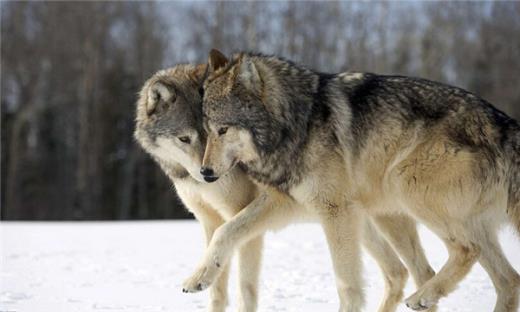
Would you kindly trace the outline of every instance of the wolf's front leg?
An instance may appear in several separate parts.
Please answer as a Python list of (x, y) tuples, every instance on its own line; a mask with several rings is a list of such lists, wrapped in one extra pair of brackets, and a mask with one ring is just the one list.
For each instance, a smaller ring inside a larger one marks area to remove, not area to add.
[(332, 259), (336, 279), (337, 289), (340, 300), (340, 312), (358, 312), (362, 310), (364, 300), (364, 296), (362, 286), (362, 268), (359, 231), (361, 218), (358, 212), (349, 207), (340, 205), (321, 215), (321, 221), (328, 243)]
[[(205, 234), (206, 246), (208, 246), (216, 229), (224, 223), (224, 220), (210, 207), (200, 201), (193, 201), (188, 202), (190, 209), (202, 226)], [(228, 303), (228, 294), (227, 290), (229, 271), (229, 265), (224, 267), (222, 272), (210, 290), (210, 301), (207, 310), (209, 312), (224, 312)]]
[(407, 281), (408, 272), (403, 264), (388, 242), (381, 235), (372, 223), (372, 221), (366, 217), (365, 218), (363, 229), (363, 234), (361, 239), (365, 248), (376, 261), (382, 271), (385, 282), (385, 296), (379, 307), (378, 312), (395, 312), (403, 296), (403, 291)]
[(228, 304), (228, 294), (227, 292), (229, 276), (229, 264), (223, 268), (222, 273), (218, 277), (215, 282), (210, 289), (210, 301), (206, 311), (210, 312), (224, 312)]
[[(412, 218), (404, 215), (385, 215), (371, 218), (375, 225), (393, 247), (394, 249), (401, 257), (406, 264), (418, 288), (424, 284), (436, 274), (430, 265), (427, 259), (423, 248), (420, 242), (419, 236), (417, 232), (416, 223)], [(437, 306), (435, 305), (424, 311), (433, 312), (437, 311)]]
[(228, 263), (234, 251), (242, 244), (270, 229), (279, 227), (285, 225), (291, 218), (293, 201), (290, 197), (274, 192), (266, 192), (260, 195), (241, 211), (231, 219), (216, 230), (206, 251), (203, 260), (194, 274), (183, 283), (183, 291), (188, 292), (197, 292), (203, 290), (212, 285), (221, 272), (223, 267)]
[(257, 310), (258, 298), (258, 286), (261, 263), (263, 242), (263, 235), (252, 239), (246, 243), (240, 248), (238, 256), (239, 264), (239, 288), (240, 296), (239, 294), (238, 312), (253, 312)]

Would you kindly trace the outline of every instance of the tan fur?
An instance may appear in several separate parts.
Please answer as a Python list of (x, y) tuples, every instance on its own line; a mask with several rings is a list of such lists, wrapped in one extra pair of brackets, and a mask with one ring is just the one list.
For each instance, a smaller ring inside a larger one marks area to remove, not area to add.
[[(405, 301), (408, 306), (416, 310), (434, 308), (439, 299), (452, 291), (476, 261), (480, 262), (490, 275), (498, 294), (494, 312), (517, 312), (520, 286), (520, 277), (510, 265), (500, 249), (496, 236), (497, 228), (506, 220), (509, 194), (508, 175), (510, 162), (501, 157), (498, 148), (492, 166), (484, 156), (488, 150), (479, 150), (480, 146), (492, 147), (500, 132), (485, 120), (489, 115), (469, 112), (464, 115), (452, 112), (435, 124), (426, 126), (418, 120), (409, 127), (403, 127), (399, 120), (381, 117), (382, 123), (377, 124), (364, 140), (362, 148), (356, 148), (353, 144), (358, 138), (349, 137), (352, 114), (347, 104), (335, 105), (333, 113), (339, 120), (332, 130), (325, 124), (306, 132), (305, 148), (300, 151), (301, 158), (289, 178), (294, 180), (277, 184), (277, 189), (262, 184), (262, 173), (277, 177), (277, 173), (272, 171), (266, 155), (251, 148), (247, 136), (241, 148), (236, 142), (230, 144), (224, 136), (216, 136), (217, 129), (235, 122), (245, 125), (232, 131), (256, 129), (258, 146), (264, 144), (254, 124), (246, 124), (252, 118), (240, 112), (246, 107), (257, 113), (278, 122), (278, 110), (285, 107), (286, 96), (298, 96), (297, 92), (284, 94), (281, 83), (275, 79), (274, 68), (287, 77), (286, 84), (293, 82), (293, 89), (302, 85), (316, 89), (316, 76), (300, 68), (297, 75), (289, 76), (294, 66), (278, 58), (250, 55), (237, 55), (232, 62), (214, 70), (205, 84), (204, 107), (211, 116), (207, 118), (210, 140), (204, 156), (204, 166), (216, 169), (216, 175), (220, 176), (232, 169), (237, 161), (242, 161), (255, 176), (262, 190), (261, 194), (237, 216), (219, 228), (208, 249), (199, 271), (192, 277), (191, 284), (201, 280), (211, 284), (218, 272), (215, 262), (222, 264), (227, 262), (228, 254), (249, 235), (257, 235), (274, 226), (282, 214), (301, 215), (279, 192), (280, 188), (308, 213), (317, 216), (323, 227), (330, 247), (341, 305), (340, 311), (360, 311), (363, 303), (359, 255), (360, 227), (368, 214), (395, 249), (405, 247), (398, 238), (409, 226), (393, 229), (384, 227), (399, 224), (385, 218), (398, 218), (403, 213), (424, 223), (444, 240), (449, 252), (449, 259), (438, 274), (434, 276), (430, 268), (411, 271), (420, 288)], [(424, 259), (419, 255), (422, 250), (412, 248), (401, 253), (408, 266)], [(409, 86), (416, 88), (438, 88), (441, 95), (445, 87), (408, 79)], [(363, 77), (346, 75), (335, 78), (334, 83), (351, 83)], [(463, 117), (476, 119), (464, 129), (451, 127)], [(476, 98), (451, 88), (456, 102), (464, 96), (468, 102)], [(279, 128), (274, 125), (263, 129), (277, 130), (266, 134), (274, 137)], [(371, 240), (368, 245), (375, 255), (382, 251), (370, 245), (376, 240)], [(387, 298), (400, 298), (400, 293), (387, 292)], [(389, 262), (381, 264), (383, 270), (391, 271)], [(288, 125), (298, 127), (297, 120), (289, 120)], [(460, 144), (457, 139), (472, 140), (466, 145)], [(264, 105), (266, 110), (256, 109), (253, 105)], [(453, 131), (459, 131), (459, 137), (453, 138)], [(339, 143), (330, 139), (332, 132)], [(251, 87), (251, 79), (259, 82)], [(241, 74), (246, 67), (250, 74)], [(393, 280), (402, 284), (402, 277)], [(340, 95), (336, 101), (344, 100)], [(290, 112), (297, 114), (301, 109)]]
[[(257, 187), (237, 168), (214, 184), (197, 183), (202, 180), (194, 170), (190, 170), (191, 177), (181, 178), (176, 177), (176, 172), (181, 168), (187, 169), (188, 163), (193, 163), (195, 168), (200, 168), (201, 162), (201, 151), (196, 148), (199, 137), (188, 129), (182, 134), (189, 134), (194, 141), (188, 150), (184, 145), (169, 137), (158, 137), (156, 146), (150, 142), (149, 138), (144, 131), (145, 125), (151, 121), (149, 114), (155, 110), (158, 103), (157, 97), (153, 92), (157, 89), (164, 100), (169, 101), (177, 96), (166, 86), (179, 83), (196, 82), (195, 75), (190, 67), (179, 66), (175, 68), (157, 73), (146, 83), (142, 90), (138, 107), (136, 134), (137, 139), (158, 162), (162, 168), (175, 184), (179, 196), (185, 205), (201, 223), (208, 244), (217, 228), (227, 220), (232, 218), (257, 195)], [(241, 247), (239, 253), (239, 267), (240, 289), (239, 311), (256, 311), (258, 296), (258, 273), (260, 264), (262, 243), (261, 234), (257, 238), (253, 238)], [(227, 284), (229, 268), (227, 264), (218, 272), (220, 273), (210, 291), (210, 302), (208, 309), (213, 312), (224, 311), (227, 304)], [(242, 142), (239, 147), (244, 148), (245, 153), (244, 157), (251, 157), (255, 152), (245, 133), (238, 131), (230, 130), (229, 136), (233, 141)], [(276, 223), (280, 228), (296, 219), (311, 218), (310, 216), (302, 217), (306, 212), (295, 214), (282, 214), (277, 222), (269, 225), (271, 229)], [(402, 271), (403, 267), (395, 256), (393, 266), (398, 266), (398, 270), (384, 271), (387, 283), (392, 283), (396, 279), (395, 272)], [(399, 292), (402, 285), (393, 283), (388, 287), (390, 292)], [(394, 305), (395, 298), (385, 299), (385, 307)], [(384, 242), (379, 241), (373, 245), (383, 245), (382, 249), (389, 249)], [(378, 262), (385, 263), (385, 259), (379, 259)], [(197, 72), (201, 73), (199, 65)], [(403, 278), (399, 274), (396, 278)], [(207, 148), (212, 148), (210, 143)]]
[[(493, 207), (507, 207), (507, 193), (505, 185), (505, 177), (496, 181), (487, 181), (483, 183), (474, 168), (477, 161), (471, 153), (459, 150), (449, 144), (441, 132), (434, 131), (420, 138), (413, 134), (414, 130), (409, 131), (413, 133), (403, 135), (408, 139), (403, 144), (396, 143), (394, 150), (368, 149), (371, 153), (364, 155), (358, 159), (370, 159), (370, 162), (359, 162), (350, 168), (356, 178), (363, 182), (353, 188), (352, 197), (356, 204), (372, 214), (379, 215), (384, 214), (380, 207), (400, 207), (400, 212), (405, 212), (423, 222), (443, 239), (449, 252), (449, 259), (438, 274), (421, 287), (415, 294), (406, 300), (408, 306), (418, 310), (433, 306), (441, 297), (446, 296), (469, 271), (474, 263), (479, 260), (492, 278), (498, 293), (496, 312), (512, 312), (517, 310), (520, 278), (508, 262), (500, 249), (496, 236), (496, 228), (505, 221), (505, 215), (494, 213)], [(395, 163), (395, 166), (387, 167), (387, 163)], [(386, 179), (379, 172), (386, 172)], [(383, 191), (375, 192), (374, 187)]]
[[(317, 220), (323, 224), (330, 248), (337, 280), (338, 289), (343, 311), (356, 311), (363, 303), (362, 294), (355, 292), (351, 285), (361, 284), (360, 270), (356, 269), (362, 264), (352, 265), (352, 261), (361, 261), (356, 257), (358, 244), (360, 240), (380, 266), (385, 277), (385, 295), (378, 312), (395, 311), (402, 298), (404, 288), (407, 277), (407, 271), (390, 245), (381, 236), (382, 234), (392, 242), (396, 251), (402, 256), (410, 270), (418, 287), (426, 282), (434, 273), (427, 261), (417, 235), (414, 221), (404, 216), (396, 216), (380, 217), (375, 224), (365, 219), (364, 214), (354, 209), (342, 209), (340, 205), (349, 206), (345, 202), (343, 183), (332, 183), (343, 178), (345, 170), (339, 154), (321, 151), (315, 151), (322, 153), (322, 158), (316, 158), (313, 164), (315, 176), (304, 181), (291, 195), (299, 200), (298, 202), (274, 189), (260, 185), (263, 192), (237, 216), (229, 221), (216, 232), (200, 266), (184, 285), (193, 289), (200, 283), (209, 286), (220, 271), (216, 263), (227, 263), (233, 249), (246, 241), (250, 237), (264, 232), (269, 229), (278, 229), (291, 222), (302, 220)], [(226, 156), (231, 155), (224, 144), (219, 144), (219, 139), (210, 134), (203, 164), (211, 166), (216, 170), (226, 170), (225, 166), (221, 168), (218, 164), (232, 165), (233, 161), (214, 158), (219, 155)], [(227, 133), (231, 138), (222, 138), (244, 148), (237, 150), (232, 146), (233, 151), (241, 157), (254, 157), (254, 150), (247, 133), (238, 129), (229, 129)], [(363, 236), (355, 231), (360, 225), (364, 229)], [(241, 143), (237, 143), (238, 133), (242, 135)], [(434, 306), (428, 311), (436, 311)]]
[[(215, 255), (209, 261), (221, 261), (224, 265), (214, 270), (199, 269), (197, 277), (187, 280), (184, 285), (185, 289), (193, 291), (206, 286), (211, 282), (205, 280), (206, 276), (214, 274), (210, 295), (209, 311), (224, 311), (227, 304), (227, 284), (229, 267), (226, 260), (232, 255), (225, 253), (231, 249), (230, 245), (237, 241), (239, 246), (239, 311), (256, 311), (258, 299), (258, 275), (260, 264), (262, 244), (262, 234), (266, 228), (277, 229), (293, 222), (316, 220), (320, 218), (320, 214), (296, 203), (293, 199), (286, 195), (253, 184), (240, 169), (234, 168), (213, 184), (199, 183), (202, 179), (196, 170), (188, 170), (191, 176), (180, 178), (177, 174), (191, 166), (200, 168), (202, 152), (202, 137), (192, 129), (181, 130), (182, 135), (189, 135), (192, 140), (191, 144), (187, 145), (167, 135), (160, 135), (154, 144), (146, 133), (146, 127), (152, 120), (154, 111), (159, 109), (160, 99), (174, 105), (173, 99), (184, 97), (189, 90), (196, 87), (197, 80), (203, 73), (203, 66), (193, 67), (186, 65), (159, 72), (148, 81), (141, 92), (137, 110), (136, 139), (151, 154), (174, 183), (178, 194), (188, 210), (192, 212), (202, 225), (207, 243), (214, 242), (207, 247), (212, 249), (206, 253)], [(385, 278), (386, 294), (379, 311), (384, 312), (394, 311), (401, 297), (407, 274), (405, 268), (391, 247), (370, 222), (359, 216), (353, 219), (364, 224), (365, 232), (363, 242), (381, 267)], [(389, 223), (380, 229), (388, 228), (406, 238), (395, 248), (412, 267), (410, 269), (415, 278), (414, 272), (431, 270), (423, 254), (417, 262), (410, 258), (422, 253), (414, 225), (403, 231)], [(265, 193), (273, 192), (274, 202), (267, 211), (259, 210), (257, 222), (261, 224), (257, 230), (249, 229), (247, 233), (241, 233), (239, 227), (231, 229), (235, 236), (229, 236), (226, 229), (220, 226), (226, 221), (234, 220), (230, 224), (240, 224), (241, 218), (246, 217), (248, 223), (251, 215), (241, 209), (245, 207), (254, 213), (254, 208), (266, 198)], [(226, 134), (226, 146), (240, 152), (242, 159), (252, 159), (258, 155), (248, 132), (230, 128)], [(209, 136), (205, 154), (222, 153), (218, 149), (221, 145), (211, 143), (219, 141), (214, 137)], [(336, 259), (337, 269), (349, 269), (341, 267), (341, 259)], [(349, 279), (340, 281), (347, 291)], [(338, 248), (343, 249), (342, 242), (338, 242)], [(332, 202), (326, 209), (334, 209)], [(233, 165), (233, 159), (228, 159), (229, 165)]]
[[(182, 134), (189, 134), (192, 139), (192, 145), (187, 146), (170, 137), (158, 137), (156, 144), (152, 144), (149, 137), (146, 133), (145, 128), (152, 120), (148, 113), (151, 107), (157, 105), (157, 98), (150, 94), (158, 85), (163, 97), (168, 90), (164, 86), (176, 86), (177, 92), (184, 88), (197, 91), (196, 87), (199, 83), (205, 66), (194, 67), (187, 65), (181, 65), (168, 70), (160, 71), (146, 82), (140, 94), (140, 98), (137, 109), (137, 123), (135, 135), (140, 144), (154, 157), (161, 167), (174, 183), (178, 194), (188, 210), (193, 213), (202, 226), (208, 244), (217, 228), (235, 215), (257, 195), (255, 186), (239, 169), (235, 170), (215, 184), (199, 183), (203, 180), (198, 173), (202, 162), (203, 144), (202, 140), (193, 129), (187, 129)], [(239, 299), (239, 312), (255, 311), (257, 304), (257, 292), (262, 244), (262, 236), (260, 235), (244, 245), (243, 249), (248, 252), (239, 252), (239, 282), (240, 286)], [(211, 288), (208, 311), (215, 312), (225, 311), (228, 302), (227, 295), (228, 265), (226, 265), (215, 283)], [(195, 169), (190, 171), (190, 176), (183, 178), (178, 177), (179, 170), (187, 170), (186, 163), (192, 164)]]

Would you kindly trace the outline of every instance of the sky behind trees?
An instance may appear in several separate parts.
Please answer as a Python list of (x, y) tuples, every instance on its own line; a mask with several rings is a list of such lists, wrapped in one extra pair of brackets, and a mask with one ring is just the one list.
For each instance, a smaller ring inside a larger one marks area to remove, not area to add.
[(159, 69), (187, 62), (204, 63), (210, 48), (217, 48), (226, 53), (247, 50), (280, 55), (320, 71), (338, 72), (346, 70), (419, 76), (463, 87), (486, 99), (515, 118), (520, 119), (520, 2), (325, 2), (1, 2), (1, 104), (2, 138), (1, 169), (1, 219), (51, 219), (55, 220), (179, 218), (188, 216), (176, 198), (171, 183), (134, 141), (132, 135), (136, 94), (146, 78)]

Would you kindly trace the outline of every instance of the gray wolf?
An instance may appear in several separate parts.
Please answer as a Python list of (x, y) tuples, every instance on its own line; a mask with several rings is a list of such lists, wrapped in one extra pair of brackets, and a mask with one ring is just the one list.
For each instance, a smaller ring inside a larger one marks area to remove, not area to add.
[[(145, 83), (140, 93), (137, 107), (135, 136), (140, 145), (151, 155), (173, 182), (182, 201), (200, 222), (205, 232), (208, 243), (213, 236), (218, 236), (219, 231), (218, 227), (226, 221), (240, 218), (242, 208), (248, 206), (259, 194), (259, 188), (251, 181), (243, 170), (237, 167), (232, 169), (213, 183), (206, 183), (200, 171), (206, 140), (206, 133), (202, 128), (202, 100), (200, 92), (206, 66), (180, 65), (170, 69), (159, 71)], [(410, 218), (397, 216), (380, 218), (376, 220), (366, 220), (363, 227), (363, 244), (379, 264), (385, 277), (386, 293), (379, 311), (394, 311), (403, 294), (403, 290), (407, 277), (407, 271), (394, 250), (401, 254), (417, 285), (423, 285), (434, 273), (426, 259), (418, 238), (414, 222)], [(257, 304), (257, 290), (262, 244), (261, 234), (240, 237), (244, 243), (239, 248), (239, 270), (240, 288), (239, 311), (255, 311)], [(279, 195), (285, 206), (270, 224), (270, 228), (280, 228), (291, 222), (317, 219), (283, 193)], [(224, 311), (227, 301), (228, 264), (219, 266), (219, 274), (211, 289), (209, 311)], [(188, 280), (185, 291), (194, 291), (204, 289), (208, 284), (200, 283), (191, 288)], [(389, 233), (390, 245), (379, 232)], [(211, 177), (205, 180), (214, 181)]]
[[(200, 169), (205, 142), (205, 138), (202, 130), (201, 99), (199, 91), (206, 66), (179, 65), (175, 67), (160, 71), (151, 77), (144, 85), (139, 95), (137, 107), (135, 137), (138, 142), (154, 159), (173, 182), (180, 198), (187, 208), (202, 225), (208, 244), (216, 229), (227, 220), (234, 216), (256, 196), (256, 188), (240, 170), (234, 170), (224, 179), (214, 184), (205, 183), (200, 173)], [(261, 235), (246, 243), (239, 251), (239, 311), (255, 311), (257, 303), (257, 289), (263, 240)], [(214, 312), (225, 311), (227, 301), (228, 265), (222, 268), (222, 274), (211, 289), (209, 311)]]
[[(440, 271), (404, 301), (409, 308), (423, 310), (434, 306), (440, 298), (449, 294), (478, 260), (495, 284), (497, 295), (495, 312), (517, 312), (520, 283), (520, 277), (511, 266), (502, 252), (497, 237), (497, 228), (508, 220), (520, 231), (520, 125), (476, 95), (458, 88), (418, 78), (346, 72), (338, 74), (319, 73), (278, 57), (239, 52), (230, 61), (217, 51), (211, 51), (209, 59), (210, 74), (204, 83), (203, 109), (208, 137), (202, 166), (216, 179), (238, 165), (261, 187), (261, 195), (242, 211), (239, 224), (225, 223), (218, 233), (234, 239), (235, 232), (259, 234), (266, 230), (274, 212), (285, 204), (278, 194), (286, 194), (306, 209), (318, 215), (327, 237), (333, 262), (342, 311), (361, 311), (363, 295), (359, 265), (359, 214), (368, 214), (375, 219), (391, 215), (408, 215), (425, 224), (444, 241), (449, 252), (449, 258)], [(218, 270), (213, 259), (224, 259), (238, 240), (232, 244), (228, 238), (223, 250), (216, 250), (223, 240), (219, 235), (212, 240), (202, 263), (206, 274), (194, 273), (195, 277), (210, 283)]]

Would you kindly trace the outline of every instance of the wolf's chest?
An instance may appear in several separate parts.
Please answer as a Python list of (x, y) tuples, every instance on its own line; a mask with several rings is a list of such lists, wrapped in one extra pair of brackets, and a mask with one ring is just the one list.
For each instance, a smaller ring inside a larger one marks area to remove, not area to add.
[(293, 187), (289, 190), (289, 194), (300, 204), (304, 205), (311, 204), (318, 199), (318, 195), (317, 194), (319, 190), (319, 186), (315, 179), (307, 178), (300, 183)]

